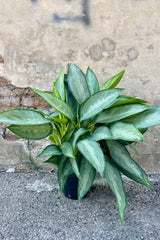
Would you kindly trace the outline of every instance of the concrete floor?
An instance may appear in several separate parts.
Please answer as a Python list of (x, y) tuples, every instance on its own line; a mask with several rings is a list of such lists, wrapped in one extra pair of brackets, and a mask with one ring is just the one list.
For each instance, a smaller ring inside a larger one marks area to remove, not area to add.
[(160, 240), (160, 174), (149, 174), (150, 180), (156, 191), (152, 191), (143, 186), (124, 178), (124, 184), (128, 203), (125, 215), (125, 220), (123, 226), (121, 227), (115, 198), (108, 186), (102, 184), (102, 180), (98, 177), (86, 198), (77, 203), (77, 201), (71, 200), (61, 196), (57, 182), (56, 172), (50, 173), (35, 172), (27, 173), (12, 173), (0, 172), (0, 215), (0, 240), (121, 240)]

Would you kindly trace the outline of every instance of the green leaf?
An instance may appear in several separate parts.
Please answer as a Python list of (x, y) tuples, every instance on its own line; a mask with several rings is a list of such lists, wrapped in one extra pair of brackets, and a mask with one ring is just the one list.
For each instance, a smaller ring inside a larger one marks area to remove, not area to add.
[(141, 129), (142, 128), (148, 128), (153, 126), (160, 125), (160, 107), (158, 106), (156, 107), (155, 107), (151, 109), (147, 110), (136, 116), (131, 117), (123, 120), (125, 122), (134, 124), (137, 128)]
[(33, 90), (42, 97), (54, 108), (59, 112), (61, 113), (67, 117), (72, 120), (75, 120), (75, 116), (72, 110), (71, 109), (66, 103), (59, 99), (53, 96), (52, 94), (48, 93), (32, 88), (32, 90)]
[(81, 104), (90, 96), (90, 95), (87, 83), (85, 77), (84, 73), (82, 72), (80, 68), (73, 64), (69, 64), (68, 66), (68, 70), (67, 77), (69, 87), (73, 95), (80, 105)]
[(140, 131), (132, 124), (125, 123), (121, 122), (117, 122), (112, 124), (111, 124), (110, 128), (109, 128), (113, 139), (119, 139), (129, 141), (133, 141), (140, 142), (144, 141), (144, 138)]
[(103, 111), (96, 117), (95, 122), (100, 123), (109, 123), (117, 121), (123, 119), (127, 117), (144, 111), (151, 108), (151, 107), (146, 105), (140, 104), (136, 103), (138, 104), (129, 104), (115, 107), (107, 109)]
[(10, 109), (12, 110), (3, 111), (5, 112), (0, 112), (0, 122), (9, 123), (7, 124), (24, 125), (35, 125), (48, 123), (51, 121), (47, 119), (43, 116), (43, 114), (35, 110), (23, 109)]
[(119, 106), (120, 105), (124, 105), (132, 103), (148, 103), (148, 101), (142, 99), (136, 98), (129, 96), (124, 95), (120, 95), (115, 101), (115, 102), (111, 107)]
[(80, 137), (84, 134), (89, 132), (88, 129), (84, 128), (81, 128), (76, 131), (74, 133), (71, 139), (71, 143), (73, 147), (73, 149), (75, 149), (76, 143), (79, 138)]
[(111, 139), (111, 134), (109, 128), (105, 126), (99, 126), (101, 127), (97, 127), (91, 136), (87, 138), (95, 141), (99, 141), (105, 139)]
[(55, 155), (62, 155), (62, 151), (55, 145), (53, 144), (49, 145), (35, 158), (46, 156)]
[(86, 79), (89, 91), (91, 95), (99, 91), (99, 84), (96, 76), (94, 72), (88, 67), (86, 75)]
[(80, 174), (79, 169), (76, 158), (70, 158), (70, 162), (72, 167), (72, 169), (76, 176), (79, 178), (81, 177)]
[(67, 102), (69, 106), (70, 106), (73, 111), (75, 115), (76, 117), (77, 115), (77, 109), (78, 103), (74, 97), (69, 89), (68, 85), (65, 81), (66, 96)]
[(91, 187), (93, 183), (95, 178), (96, 172), (95, 168), (83, 157), (81, 160), (80, 165), (80, 173), (81, 179), (79, 179), (78, 184), (78, 200), (80, 200), (84, 197)]
[(68, 176), (73, 173), (72, 167), (70, 162), (69, 159), (63, 156), (63, 157), (60, 162), (59, 164), (58, 171), (58, 181), (61, 192), (62, 194), (64, 191), (64, 189)]
[(109, 88), (113, 88), (118, 85), (118, 84), (122, 78), (125, 72), (125, 70), (122, 71), (105, 82), (100, 88), (100, 90), (109, 89)]
[(55, 144), (58, 145), (60, 145), (60, 141), (59, 136), (60, 134), (58, 130), (54, 128), (53, 130), (53, 134), (49, 136), (49, 140)]
[(60, 164), (61, 156), (59, 155), (55, 155), (51, 156), (48, 160), (44, 161), (44, 163), (50, 163), (58, 166)]
[(51, 114), (50, 110), (48, 109), (42, 109), (37, 111), (45, 115), (50, 116)]
[(53, 127), (51, 123), (46, 123), (48, 124), (29, 125), (12, 125), (8, 127), (7, 128), (15, 134), (23, 138), (39, 140), (40, 139), (46, 138), (48, 136), (53, 132)]
[(56, 123), (65, 124), (68, 122), (68, 119), (64, 118), (53, 117), (49, 117), (49, 119)]
[(56, 85), (52, 85), (52, 92), (55, 97), (61, 99), (61, 98), (60, 94), (58, 90), (55, 86)]
[(70, 139), (71, 138), (76, 126), (75, 125), (74, 123), (70, 122), (68, 124), (67, 132), (64, 137), (63, 140), (64, 141), (69, 141)]
[(61, 146), (61, 149), (64, 155), (68, 157), (74, 158), (74, 154), (72, 146), (70, 142), (63, 142)]
[(100, 174), (103, 178), (103, 174), (105, 169), (105, 162), (104, 155), (98, 143), (94, 141), (87, 139), (83, 139), (77, 143), (77, 146), (79, 150), (82, 154), (90, 163)]
[(125, 147), (121, 144), (116, 141), (113, 140), (109, 141), (108, 139), (107, 144), (110, 151), (110, 155), (114, 161), (120, 168), (121, 172), (122, 172), (127, 176), (135, 181), (144, 185), (152, 189), (153, 189), (148, 179), (147, 175), (143, 169), (132, 159), (129, 153)]
[(90, 97), (81, 105), (80, 110), (80, 121), (83, 121), (88, 119), (94, 116), (100, 112), (112, 103), (118, 96), (122, 91), (122, 89), (107, 89), (109, 90), (104, 90), (96, 93)]
[(122, 179), (121, 174), (117, 167), (114, 163), (113, 164), (111, 160), (107, 155), (106, 157), (106, 164), (105, 173), (105, 177), (112, 191), (115, 195), (117, 200), (118, 208), (121, 221), (121, 225), (123, 224), (124, 218), (124, 214), (126, 207), (127, 203)]
[(57, 89), (63, 101), (65, 101), (65, 94), (64, 79), (64, 70), (62, 70), (55, 82), (54, 85)]
[(55, 111), (51, 113), (50, 116), (51, 117), (58, 117), (59, 115), (60, 114), (56, 111)]

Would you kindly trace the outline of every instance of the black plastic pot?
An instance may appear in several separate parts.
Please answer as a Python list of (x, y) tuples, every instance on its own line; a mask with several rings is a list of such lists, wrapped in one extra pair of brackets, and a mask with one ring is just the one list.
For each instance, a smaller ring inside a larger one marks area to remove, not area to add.
[(64, 190), (64, 195), (68, 198), (69, 198), (73, 200), (77, 200), (78, 198), (78, 179), (76, 175), (75, 174), (71, 174), (70, 176), (69, 174)]

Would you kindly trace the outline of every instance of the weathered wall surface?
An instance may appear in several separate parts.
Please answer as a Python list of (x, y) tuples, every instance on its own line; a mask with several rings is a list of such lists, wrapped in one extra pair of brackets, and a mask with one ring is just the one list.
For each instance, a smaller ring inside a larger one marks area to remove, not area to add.
[[(63, 67), (66, 71), (67, 63), (71, 62), (75, 63), (85, 71), (88, 65), (94, 70), (98, 77), (100, 84), (110, 77), (125, 68), (127, 73), (119, 86), (127, 88), (126, 93), (131, 95), (149, 100), (151, 104), (160, 105), (160, 70), (159, 66), (160, 56), (160, 0), (130, 0), (126, 1), (120, 0), (63, 0), (59, 1), (55, 0), (27, 0), (23, 1), (1, 0), (0, 15), (0, 111), (16, 107), (45, 108), (49, 106), (29, 89), (30, 86), (45, 90), (51, 90), (51, 84)], [(34, 157), (46, 143), (46, 141), (31, 141), (20, 139), (14, 136), (5, 129), (5, 125), (1, 125), (0, 135), (0, 147), (1, 151), (0, 162), (1, 169), (13, 166), (20, 168), (24, 168), (33, 165)], [(160, 170), (160, 127), (150, 129), (146, 136), (146, 145), (138, 146), (141, 158), (136, 158), (146, 170)], [(36, 168), (38, 163), (34, 163)]]

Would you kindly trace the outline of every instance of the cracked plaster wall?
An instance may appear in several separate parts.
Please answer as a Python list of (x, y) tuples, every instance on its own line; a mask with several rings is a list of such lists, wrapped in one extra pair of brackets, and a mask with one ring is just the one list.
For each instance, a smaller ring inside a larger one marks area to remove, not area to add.
[[(0, 111), (7, 109), (16, 107), (45, 108), (49, 106), (44, 102), (40, 100), (28, 87), (30, 86), (49, 91), (51, 90), (51, 84), (63, 67), (66, 70), (68, 62), (72, 62), (78, 64), (85, 72), (88, 66), (94, 70), (101, 84), (108, 78), (126, 68), (126, 73), (119, 87), (127, 88), (124, 93), (149, 100), (151, 104), (160, 105), (160, 70), (159, 66), (160, 56), (160, 0), (130, 0), (126, 1), (120, 0), (97, 0), (93, 1), (89, 0), (64, 0), (60, 1), (52, 0), (29, 0), (23, 1), (1, 0), (0, 15)], [(138, 146), (141, 158), (135, 158), (146, 170), (160, 170), (160, 127), (150, 129), (146, 136), (147, 145)], [(5, 125), (1, 125), (1, 141), (0, 148), (5, 150), (8, 143), (14, 147), (15, 142), (21, 145), (20, 150), (29, 159), (34, 159), (36, 152), (40, 150), (45, 143), (41, 143), (36, 141), (28, 141), (17, 138), (5, 130)], [(8, 150), (7, 161), (4, 161), (4, 156), (0, 156), (0, 165), (2, 169), (14, 164), (14, 160), (17, 167), (21, 166), (21, 159), (19, 155), (19, 162), (14, 154), (12, 157)]]

